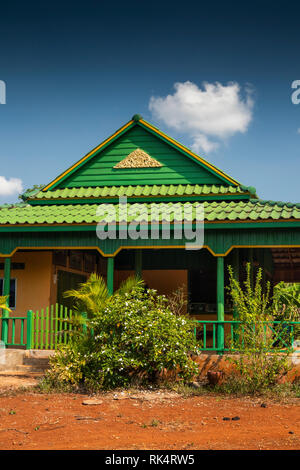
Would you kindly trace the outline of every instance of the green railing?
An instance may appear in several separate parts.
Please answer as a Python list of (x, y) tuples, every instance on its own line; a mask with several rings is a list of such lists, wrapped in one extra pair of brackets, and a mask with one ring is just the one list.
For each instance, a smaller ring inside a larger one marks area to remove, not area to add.
[(31, 313), (30, 325), (27, 324), (29, 345), (27, 343), (27, 349), (57, 349), (60, 344), (67, 344), (69, 337), (69, 332), (73, 330), (73, 326), (69, 320), (72, 320), (74, 316), (74, 312), (70, 309), (62, 305), (57, 304), (41, 309)]
[[(56, 304), (34, 312), (30, 310), (27, 312), (27, 316), (9, 317), (4, 316), (0, 317), (0, 324), (1, 338), (6, 346), (26, 347), (28, 349), (56, 349), (62, 344), (66, 344), (71, 336), (68, 334), (78, 328), (68, 320), (74, 319), (75, 312), (61, 305)], [(200, 350), (221, 353), (234, 351), (234, 345), (238, 337), (239, 345), (239, 349), (244, 346), (245, 324), (239, 321), (227, 321), (195, 320), (194, 335), (201, 345)], [(294, 339), (300, 339), (300, 322), (285, 322), (274, 321), (270, 322), (263, 322), (264, 339), (271, 335), (274, 339), (274, 347), (284, 350), (292, 346)], [(256, 327), (253, 324), (254, 332)]]
[[(239, 349), (243, 349), (245, 341), (245, 330), (246, 324), (240, 321), (222, 321), (200, 320), (195, 320), (194, 335), (201, 345), (199, 349), (203, 351), (212, 351), (221, 353), (235, 350), (234, 345), (238, 340), (239, 344)], [(273, 339), (273, 348), (285, 350), (292, 347), (294, 340), (300, 338), (300, 321), (288, 321), (284, 322), (276, 321), (263, 322), (263, 334), (262, 341), (266, 341), (266, 338), (271, 336)], [(255, 336), (257, 327), (254, 323), (251, 327)]]
[(4, 342), (5, 346), (12, 346), (25, 347), (27, 342), (26, 334), (26, 325), (27, 317), (20, 317), (22, 316), (15, 317), (11, 317), (3, 316), (0, 317), (1, 323), (0, 321), (1, 327), (1, 340)]
[(67, 343), (69, 338), (69, 332), (76, 329), (69, 320), (72, 320), (75, 314), (72, 310), (58, 304), (57, 304), (35, 311), (29, 310), (26, 316), (8, 317), (4, 315), (0, 319), (0, 337), (6, 346), (15, 347), (26, 347), (26, 349), (57, 349), (59, 345)]

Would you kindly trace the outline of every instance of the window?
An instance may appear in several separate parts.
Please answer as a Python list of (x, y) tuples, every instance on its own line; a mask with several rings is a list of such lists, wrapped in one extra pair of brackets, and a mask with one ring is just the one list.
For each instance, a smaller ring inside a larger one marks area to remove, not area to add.
[(67, 252), (65, 251), (55, 251), (53, 257), (53, 262), (56, 266), (57, 265), (65, 267), (67, 266)]
[(69, 257), (69, 268), (78, 270), (82, 270), (83, 268), (83, 257), (81, 252), (71, 251)]
[(92, 254), (88, 253), (84, 253), (84, 271), (87, 272), (92, 272), (95, 268), (96, 261), (96, 257)]
[[(11, 279), (10, 282), (10, 287), (9, 304), (10, 308), (14, 309), (15, 307), (16, 309), (16, 288), (17, 280), (15, 279)], [(3, 292), (4, 282), (3, 278), (0, 278), (0, 295), (4, 295)]]

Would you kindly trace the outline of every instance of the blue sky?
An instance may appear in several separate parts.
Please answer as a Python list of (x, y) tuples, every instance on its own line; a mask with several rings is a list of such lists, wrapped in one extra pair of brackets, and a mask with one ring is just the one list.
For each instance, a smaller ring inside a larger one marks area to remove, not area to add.
[[(198, 148), (201, 155), (244, 184), (255, 186), (260, 198), (299, 202), (300, 146), (300, 105), (291, 103), (292, 82), (300, 78), (299, 49), (300, 45), (299, 6), (280, 1), (240, 2), (212, 2), (208, 5), (197, 2), (129, 2), (93, 2), (88, 0), (80, 4), (71, 2), (15, 2), (11, 5), (1, 6), (0, 25), (0, 79), (6, 83), (6, 104), (0, 104), (0, 177), (0, 203), (16, 201), (17, 193), (9, 195), (5, 188), (5, 181), (11, 178), (20, 178), (24, 188), (48, 182), (121, 126), (137, 113), (189, 147)], [(192, 86), (200, 106), (193, 107), (198, 127), (192, 129), (189, 124), (189, 99)], [(225, 92), (232, 90), (232, 82), (239, 85), (230, 96), (229, 108), (220, 109), (223, 117), (219, 127), (220, 106), (226, 102)], [(180, 84), (185, 92), (179, 98), (174, 86)], [(214, 107), (215, 99), (221, 90), (224, 100)], [(169, 126), (167, 118), (170, 113), (178, 118)], [(211, 97), (206, 91), (204, 82), (212, 86)], [(150, 99), (156, 105), (149, 108)], [(232, 122), (231, 128), (225, 129)]]

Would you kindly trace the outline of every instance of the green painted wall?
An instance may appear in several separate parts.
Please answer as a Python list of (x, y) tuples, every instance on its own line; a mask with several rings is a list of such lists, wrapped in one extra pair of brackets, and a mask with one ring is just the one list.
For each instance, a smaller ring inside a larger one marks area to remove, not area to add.
[[(142, 246), (147, 247), (164, 246), (175, 247), (179, 245), (183, 245), (189, 240), (177, 240), (173, 238), (169, 240), (161, 240), (142, 239), (134, 240), (130, 239), (126, 240), (99, 240), (96, 236), (95, 230), (90, 231), (41, 232), (11, 232), (8, 237), (7, 233), (0, 233), (0, 253), (5, 254), (9, 254), (17, 247), (22, 248), (47, 248), (51, 249), (55, 247), (68, 248), (100, 247), (105, 254), (113, 254), (117, 251), (119, 247), (137, 247)], [(245, 247), (259, 245), (270, 246), (300, 246), (300, 228), (290, 229), (264, 229), (253, 229), (249, 228), (241, 229), (232, 229), (214, 229), (206, 230), (204, 234), (204, 245), (208, 245), (212, 249), (215, 254), (223, 254), (227, 252), (231, 246), (238, 245)]]
[[(89, 161), (83, 165), (68, 178), (60, 183), (56, 188), (76, 187), (126, 185), (149, 184), (186, 184), (190, 183), (207, 184), (226, 184), (223, 180), (183, 154), (139, 126), (136, 126), (130, 130)], [(160, 162), (164, 166), (157, 168), (121, 169), (114, 169), (113, 167), (130, 153), (140, 147), (152, 157)]]

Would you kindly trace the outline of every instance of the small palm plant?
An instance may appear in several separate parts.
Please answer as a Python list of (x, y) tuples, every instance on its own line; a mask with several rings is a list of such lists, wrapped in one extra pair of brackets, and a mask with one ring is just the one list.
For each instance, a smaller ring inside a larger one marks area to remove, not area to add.
[(73, 308), (75, 315), (72, 319), (65, 320), (67, 324), (72, 323), (72, 330), (61, 331), (60, 334), (67, 333), (73, 337), (85, 335), (88, 328), (93, 333), (93, 319), (97, 318), (111, 302), (115, 295), (118, 295), (122, 297), (136, 288), (144, 286), (144, 281), (135, 277), (130, 277), (121, 283), (119, 289), (115, 291), (113, 295), (109, 294), (104, 278), (96, 273), (92, 273), (87, 281), (80, 284), (78, 289), (67, 290), (64, 294), (65, 298), (74, 298), (74, 306)]
[(80, 284), (78, 289), (67, 290), (64, 294), (65, 298), (74, 298), (74, 310), (81, 312), (86, 312), (89, 318), (95, 315), (104, 308), (105, 305), (109, 296), (107, 287), (105, 282), (103, 278), (96, 273), (92, 273), (88, 280), (85, 282)]
[(113, 295), (109, 295), (106, 283), (102, 276), (101, 276), (93, 272), (86, 282), (80, 284), (79, 289), (73, 289), (65, 292), (64, 295), (67, 298), (73, 298), (75, 302), (74, 309), (79, 312), (85, 312), (90, 319), (100, 314), (109, 302), (112, 296), (118, 295), (122, 296), (136, 288), (143, 286), (144, 282), (138, 278), (132, 277), (127, 278), (114, 293)]
[(7, 302), (8, 296), (0, 296), (0, 309), (7, 310), (5, 311), (11, 312), (11, 309), (7, 306)]

